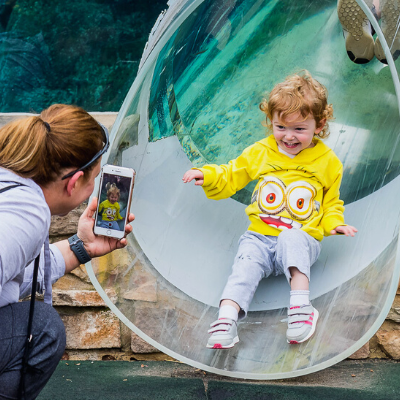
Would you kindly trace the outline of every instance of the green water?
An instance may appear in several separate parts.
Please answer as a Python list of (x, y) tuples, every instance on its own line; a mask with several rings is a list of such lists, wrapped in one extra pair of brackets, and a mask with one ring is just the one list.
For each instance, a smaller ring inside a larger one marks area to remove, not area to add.
[(161, 11), (167, 8), (167, 0), (156, 0), (149, 2), (137, 0), (71, 0), (67, 1), (45, 0), (0, 0), (0, 112), (38, 112), (55, 102), (79, 105), (90, 111), (118, 111), (136, 75), (140, 59), (151, 29)]

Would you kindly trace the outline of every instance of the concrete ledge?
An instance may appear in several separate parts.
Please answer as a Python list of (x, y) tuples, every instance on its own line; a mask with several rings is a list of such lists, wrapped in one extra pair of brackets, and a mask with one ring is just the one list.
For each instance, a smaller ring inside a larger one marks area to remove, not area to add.
[[(118, 114), (117, 112), (89, 112), (94, 118), (105, 126), (110, 130), (114, 123)], [(12, 121), (34, 115), (38, 115), (39, 114), (25, 113), (0, 113), (0, 127)]]

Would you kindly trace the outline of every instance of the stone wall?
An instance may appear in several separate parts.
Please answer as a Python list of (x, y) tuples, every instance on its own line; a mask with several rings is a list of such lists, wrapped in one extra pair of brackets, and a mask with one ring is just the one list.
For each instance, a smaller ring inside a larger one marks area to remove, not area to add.
[[(78, 360), (172, 360), (170, 357), (160, 352), (133, 333), (109, 310), (91, 283), (84, 266), (82, 265), (71, 273), (64, 276), (53, 286), (53, 303), (55, 308), (59, 313), (66, 327), (67, 341), (67, 347), (63, 359)], [(398, 290), (394, 302), (386, 320), (371, 340), (349, 358), (355, 359), (376, 358), (387, 358), (400, 360), (400, 290)], [(50, 241), (54, 242), (68, 237), (75, 234), (79, 217), (87, 205), (83, 204), (64, 217), (52, 217), (52, 223), (50, 229)], [(91, 114), (107, 127), (111, 129), (116, 117), (116, 113), (93, 113)], [(12, 120), (26, 115), (24, 114), (0, 114), (0, 126)], [(117, 301), (116, 294), (108, 291), (108, 295), (113, 302)], [(152, 294), (144, 291), (144, 296)]]

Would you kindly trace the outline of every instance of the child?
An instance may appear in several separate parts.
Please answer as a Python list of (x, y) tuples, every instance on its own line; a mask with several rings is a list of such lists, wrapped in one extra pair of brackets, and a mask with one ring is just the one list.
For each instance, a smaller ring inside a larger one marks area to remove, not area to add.
[(309, 339), (314, 333), (318, 318), (318, 311), (310, 304), (309, 297), (310, 266), (318, 259), (320, 251), (320, 241), (326, 236), (339, 233), (354, 236), (356, 228), (344, 224), (343, 203), (339, 198), (339, 189), (342, 176), (342, 164), (331, 149), (320, 140), (329, 135), (327, 122), (333, 118), (333, 108), (327, 101), (327, 89), (312, 77), (307, 70), (302, 73), (290, 76), (283, 82), (275, 86), (268, 99), (260, 103), (260, 108), (267, 116), (267, 125), (273, 134), (245, 149), (239, 157), (225, 165), (206, 165), (202, 168), (188, 170), (182, 178), (185, 183), (196, 180), (195, 185), (202, 185), (207, 196), (215, 200), (229, 197), (253, 180), (258, 179), (250, 204), (245, 210), (250, 220), (249, 230), (241, 236), (232, 271), (221, 297), (218, 320), (211, 324), (210, 335), (207, 348), (224, 349), (233, 347), (239, 340), (237, 334), (237, 320), (245, 316), (260, 280), (271, 275), (285, 274), (291, 287), (288, 315), (288, 327), (286, 335), (288, 343), (301, 343)]
[(117, 187), (115, 183), (111, 184), (109, 182), (106, 184), (107, 196), (107, 200), (103, 201), (99, 206), (99, 213), (102, 213), (102, 220), (100, 224), (100, 227), (117, 230), (121, 230), (118, 224), (117, 220), (122, 220), (123, 218), (120, 214), (120, 206), (118, 202), (120, 197), (120, 191)]

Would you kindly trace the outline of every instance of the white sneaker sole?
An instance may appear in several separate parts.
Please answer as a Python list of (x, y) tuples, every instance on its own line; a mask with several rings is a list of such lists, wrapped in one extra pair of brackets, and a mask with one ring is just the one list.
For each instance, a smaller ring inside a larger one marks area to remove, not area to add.
[[(344, 30), (345, 36), (347, 54), (354, 63), (360, 64), (364, 64), (370, 61), (375, 56), (374, 45), (374, 40), (370, 31), (370, 23), (365, 13), (357, 3), (355, 0), (339, 0), (337, 6), (338, 18)], [(369, 1), (365, 2), (369, 5)]]
[(312, 337), (316, 329), (317, 324), (319, 316), (319, 312), (314, 308), (314, 312), (313, 323), (312, 328), (307, 336), (303, 339), (299, 341), (293, 340), (287, 340), (287, 343), (292, 344), (298, 344), (302, 343), (306, 341)]
[[(381, 11), (381, 28), (391, 52), (391, 53), (395, 61), (400, 55), (400, 31), (399, 27), (400, 17), (400, 2), (397, 0), (386, 0)], [(378, 37), (375, 43), (375, 54), (376, 58), (387, 65), (387, 60), (381, 44)]]
[(229, 349), (233, 347), (234, 347), (235, 344), (239, 342), (239, 339), (237, 335), (229, 345), (223, 345), (219, 343), (216, 343), (212, 345), (210, 345), (207, 343), (206, 347), (212, 349)]

